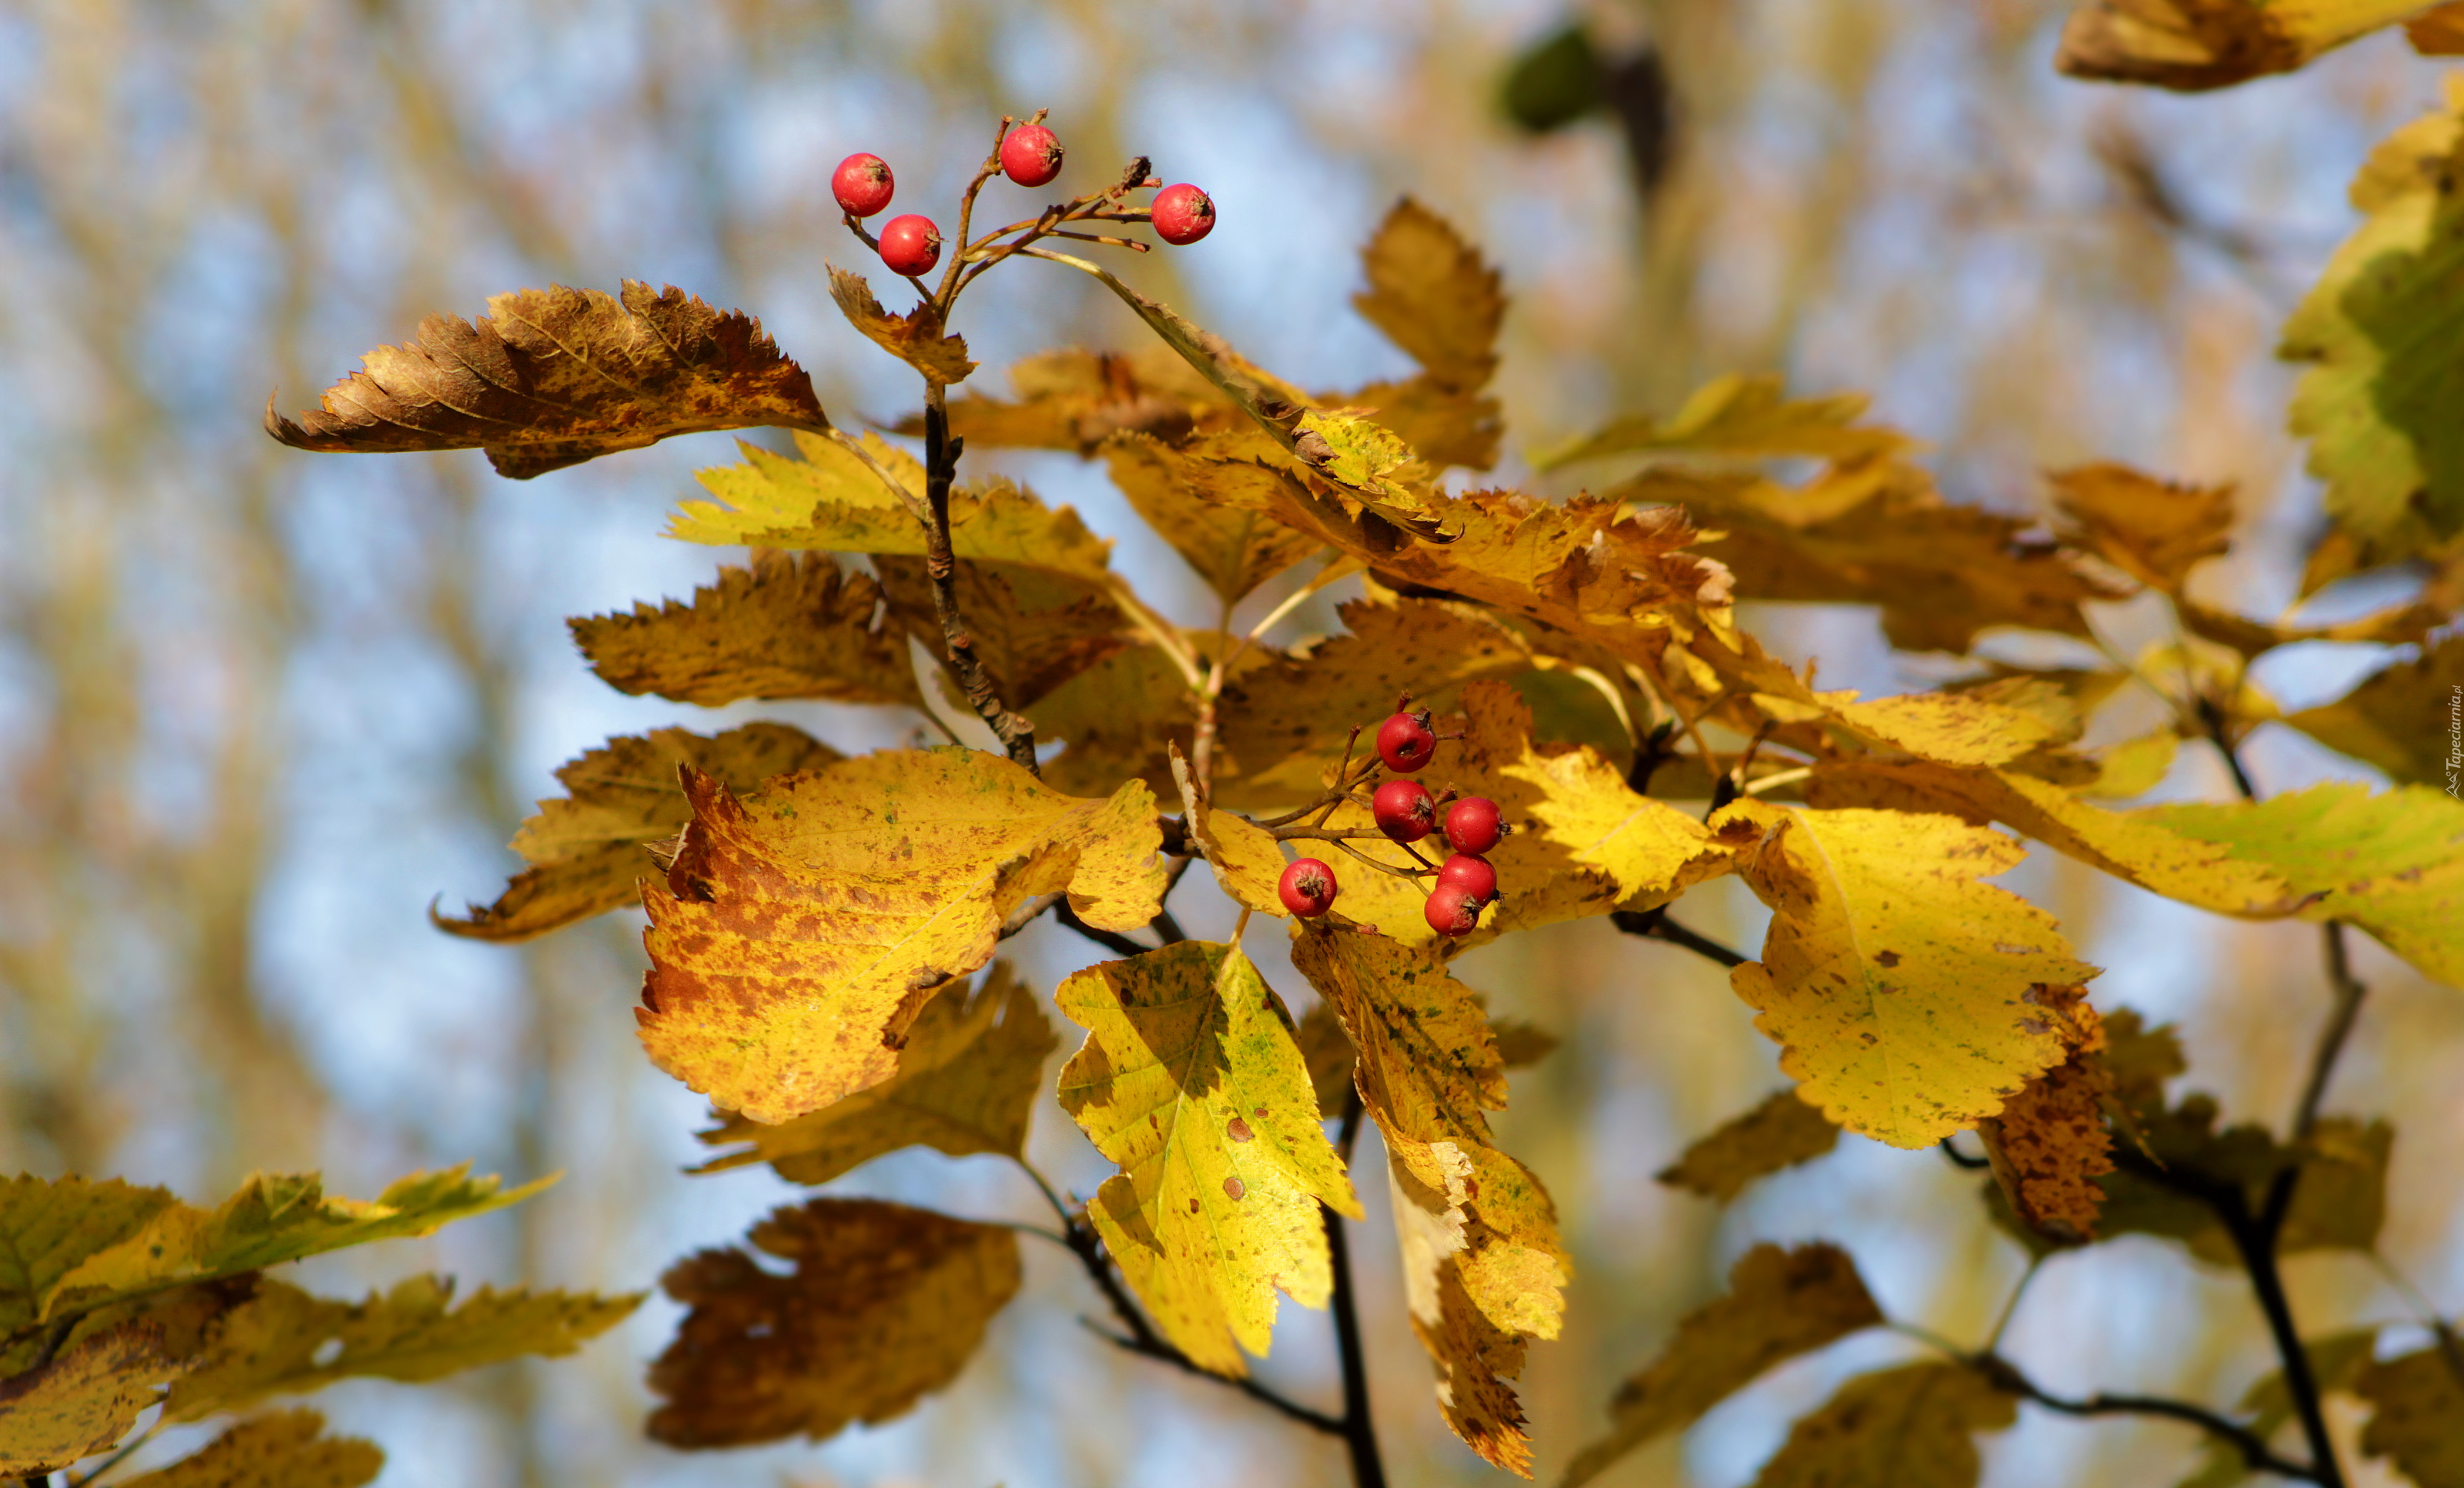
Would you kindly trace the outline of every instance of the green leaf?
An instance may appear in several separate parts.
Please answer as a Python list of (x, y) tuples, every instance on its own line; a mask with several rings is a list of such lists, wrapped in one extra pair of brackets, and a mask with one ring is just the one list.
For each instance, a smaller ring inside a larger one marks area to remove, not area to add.
[(197, 1453), (165, 1467), (122, 1481), (114, 1488), (356, 1488), (376, 1478), (385, 1461), (383, 1451), (363, 1438), (322, 1436), (323, 1418), (317, 1411), (301, 1410), (271, 1413), (238, 1423)]
[(374, 1201), (328, 1197), (317, 1174), (254, 1174), (219, 1207), (209, 1211), (175, 1203), (156, 1210), (141, 1228), (116, 1243), (87, 1256), (41, 1295), (42, 1316), (49, 1317), (189, 1282), (234, 1275), (329, 1251), (391, 1238), (424, 1236), (448, 1223), (504, 1208), (546, 1189), (553, 1177), (504, 1192), (497, 1177), (470, 1178), (468, 1166), (408, 1175), (389, 1185)]
[(690, 1311), (649, 1374), (649, 1389), (665, 1400), (649, 1417), (649, 1434), (667, 1446), (690, 1450), (735, 1447), (802, 1435), (819, 1442), (858, 1422), (873, 1425), (905, 1414), (925, 1394), (953, 1383), (980, 1345), (989, 1323), (1018, 1290), (1022, 1276), (1017, 1232), (878, 1200), (824, 1197), (775, 1211), (749, 1234), (752, 1249), (793, 1265), (784, 1276), (738, 1247), (699, 1251), (667, 1271), (661, 1286)]
[(679, 728), (616, 737), (558, 768), (557, 777), (568, 790), (564, 798), (542, 800), (511, 844), (532, 866), (515, 876), (493, 906), (471, 905), (464, 919), (429, 913), (438, 930), (469, 938), (504, 942), (526, 940), (597, 914), (640, 904), (640, 882), (657, 871), (649, 847), (673, 841), (692, 815), (677, 772), (686, 766), (714, 777), (735, 792), (750, 792), (775, 777), (820, 768), (844, 756), (791, 726), (763, 721), (707, 737)]
[(1104, 1182), (1088, 1212), (1111, 1255), (1165, 1336), (1203, 1368), (1235, 1377), (1245, 1371), (1240, 1349), (1265, 1354), (1281, 1290), (1309, 1307), (1325, 1306), (1332, 1281), (1318, 1204), (1356, 1217), (1359, 1202), (1320, 1124), (1310, 1077), (1283, 1004), (1238, 948), (1186, 940), (1130, 959), (1104, 962), (1069, 976), (1055, 993), (1058, 1008), (1089, 1034), (1059, 1077), (1059, 1100), (1102, 1152), (1123, 1170)]
[(1954, 1363), (1922, 1363), (1856, 1377), (1848, 1382), (1822, 1408), (1796, 1422), (1783, 1445), (1757, 1476), (1754, 1488), (1974, 1488), (1982, 1466), (1973, 1438), (1976, 1433), (2007, 1429), (2015, 1421), (2017, 1398), (1998, 1390), (1978, 1372)]
[[(2445, 107), (2400, 129), (2373, 152), (2351, 186), (2352, 204), (2366, 219), (2330, 260), (2317, 284), (2286, 323), (2278, 355), (2307, 365), (2289, 409), (2292, 431), (2312, 442), (2306, 469), (2327, 484), (2324, 501), (2331, 521), (2355, 543), (2355, 564), (2365, 568), (2431, 553), (2464, 528), (2464, 429), (2452, 415), (2464, 388), (2464, 307), (2452, 289), (2464, 265), (2464, 84), (2450, 81)], [(2376, 0), (2382, 11), (2414, 8)]]
[(2131, 815), (2190, 839), (2226, 847), (2236, 861), (2262, 865), (2308, 899), (2299, 915), (2311, 921), (2341, 920), (2365, 930), (2433, 980), (2464, 989), (2464, 803), (2430, 787), (2407, 786), (2375, 795), (2359, 782), (2328, 782), (2255, 803), (2189, 804), (2150, 808)]
[(1749, 1251), (1731, 1269), (1728, 1294), (1688, 1314), (1660, 1356), (1622, 1385), (1611, 1405), (1614, 1422), (1610, 1434), (1579, 1452), (1563, 1481), (1567, 1488), (1590, 1481), (1625, 1455), (1660, 1435), (1683, 1429), (1780, 1363), (1825, 1347), (1839, 1339), (1884, 1321), (1848, 1255), (1835, 1246), (1817, 1241), (1789, 1250), (1765, 1242)]
[(567, 622), (575, 642), (601, 679), (619, 691), (715, 708), (745, 699), (804, 699), (923, 707), (904, 635), (898, 628), (874, 624), (881, 590), (869, 575), (844, 574), (827, 558), (763, 551), (746, 568), (722, 567), (715, 583), (698, 588), (692, 602), (637, 603), (629, 614), (580, 617)]
[(926, 1145), (954, 1157), (984, 1152), (1022, 1155), (1034, 1100), (1041, 1090), (1044, 1062), (1058, 1041), (1037, 1000), (1006, 962), (998, 962), (972, 997), (964, 982), (955, 982), (931, 1001), (907, 1034), (892, 1079), (781, 1125), (763, 1125), (736, 1114), (698, 1135), (705, 1145), (731, 1149), (693, 1171), (705, 1172), (767, 1161), (790, 1182), (825, 1184), (870, 1159), (910, 1146)]
[(1582, 25), (1573, 25), (1541, 39), (1514, 58), (1503, 84), (1501, 103), (1508, 119), (1526, 130), (1546, 134), (1566, 127), (1597, 109), (1602, 102), (1597, 56)]
[(1655, 1174), (1658, 1182), (1685, 1190), (1725, 1204), (1760, 1177), (1815, 1160), (1835, 1149), (1840, 1128), (1791, 1089), (1782, 1089), (1688, 1147), (1678, 1162)]
[(583, 1293), (481, 1290), (457, 1307), (452, 1306), (451, 1279), (420, 1275), (356, 1304), (323, 1299), (275, 1280), (259, 1280), (255, 1297), (224, 1319), (203, 1362), (174, 1383), (165, 1407), (165, 1421), (195, 1421), (217, 1412), (245, 1409), (272, 1395), (308, 1393), (345, 1378), (375, 1377), (416, 1384), (521, 1357), (566, 1355), (631, 1315), (645, 1294), (607, 1298)]

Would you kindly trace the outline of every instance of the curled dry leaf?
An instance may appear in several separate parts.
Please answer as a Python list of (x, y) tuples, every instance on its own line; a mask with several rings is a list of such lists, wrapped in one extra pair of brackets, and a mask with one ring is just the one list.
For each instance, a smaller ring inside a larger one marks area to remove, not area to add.
[(968, 359), (964, 338), (944, 335), (940, 315), (930, 302), (922, 302), (906, 315), (892, 315), (884, 309), (861, 276), (832, 267), (828, 269), (832, 298), (852, 325), (879, 345), (908, 362), (934, 383), (948, 384), (963, 381), (978, 365)]
[(2093, 1239), (2103, 1194), (2095, 1180), (2113, 1171), (2112, 1140), (2104, 1123), (2104, 1109), (2114, 1091), (2114, 1079), (2101, 1058), (2105, 1042), (2101, 1021), (2086, 1000), (2083, 986), (2043, 988), (2029, 996), (2062, 1039), (2068, 1054), (2009, 1100), (1999, 1114), (1983, 1120), (1978, 1127), (1994, 1176), (2016, 1218), (2057, 1245), (2080, 1244)]
[(362, 368), (326, 392), (321, 408), (286, 420), (267, 403), (267, 433), (292, 448), (333, 453), (485, 449), (499, 474), (520, 480), (682, 433), (768, 426), (825, 431), (830, 426), (803, 369), (781, 352), (756, 320), (737, 311), (722, 312), (672, 286), (655, 294), (644, 282), (626, 280), (619, 296), (559, 286), (497, 295), (475, 324), (446, 314), (427, 317), (414, 343), (370, 350)]

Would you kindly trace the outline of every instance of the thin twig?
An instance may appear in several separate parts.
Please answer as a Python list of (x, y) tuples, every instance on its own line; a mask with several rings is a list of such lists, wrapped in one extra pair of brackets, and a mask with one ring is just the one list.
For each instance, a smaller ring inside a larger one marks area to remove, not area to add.
[(2112, 1414), (2134, 1414), (2159, 1416), (2191, 1424), (2238, 1450), (2249, 1468), (2300, 1481), (2329, 1482), (2316, 1468), (2277, 1455), (2260, 1435), (2221, 1414), (2191, 1403), (2162, 1397), (2101, 1393), (2082, 1399), (2069, 1399), (2047, 1392), (2008, 1361), (1989, 1351), (1969, 1361), (1998, 1388), (2059, 1413), (2082, 1417)]
[(1331, 1435), (1349, 1436), (1344, 1421), (1292, 1400), (1246, 1377), (1229, 1377), (1208, 1370), (1161, 1340), (1146, 1341), (1115, 1334), (1082, 1318), (1082, 1325), (1125, 1351), (1164, 1362), (1207, 1381), (1230, 1387), (1293, 1420)]
[(1981, 1171), (1991, 1169), (1991, 1159), (1984, 1157), (1969, 1157), (1956, 1148), (1949, 1137), (1946, 1136), (1938, 1145), (1940, 1149), (1948, 1161), (1958, 1168), (1969, 1171)]
[[(1386, 1481), (1372, 1418), (1369, 1387), (1344, 1220), (1332, 1209), (1321, 1205), (1332, 1273), (1331, 1307), (1343, 1377), (1345, 1408), (1341, 1423), (1350, 1456), (1355, 1488), (1385, 1488)], [(1356, 1083), (1350, 1084), (1336, 1146), (1348, 1168), (1363, 1116), (1363, 1105)]]
[(1133, 957), (1148, 953), (1153, 948), (1143, 946), (1126, 935), (1089, 925), (1068, 906), (1065, 899), (1055, 907), (1055, 917), (1058, 922), (1124, 957)]
[(927, 453), (926, 568), (952, 673), (977, 712), (990, 728), (1013, 763), (1039, 777), (1032, 722), (1005, 707), (996, 686), (978, 657), (956, 597), (956, 566), (949, 517), (950, 493), (963, 444), (949, 435), (945, 385), (928, 379), (925, 415)]
[(2327, 972), (2334, 999), (2327, 1022), (2321, 1032), (2293, 1123), (2292, 1133), (2297, 1142), (2314, 1134), (2326, 1090), (2336, 1065), (2355, 1025), (2367, 988), (2352, 974), (2343, 924), (2330, 920), (2322, 927)]
[(1612, 912), (1610, 918), (1615, 927), (1624, 932), (1661, 940), (1691, 951), (1725, 967), (1731, 968), (1746, 964), (1754, 959), (1668, 919), (1664, 907), (1641, 911), (1620, 910)]

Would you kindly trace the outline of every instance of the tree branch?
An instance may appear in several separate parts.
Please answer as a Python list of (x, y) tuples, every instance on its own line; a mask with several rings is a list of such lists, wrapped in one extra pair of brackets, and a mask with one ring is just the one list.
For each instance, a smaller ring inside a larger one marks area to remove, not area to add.
[(2112, 1414), (2135, 1414), (2160, 1416), (2191, 1424), (2236, 1448), (2251, 1471), (2270, 1473), (2299, 1481), (2329, 1482), (2313, 1467), (2277, 1455), (2257, 1433), (2211, 1410), (2190, 1403), (2162, 1397), (2100, 1393), (2079, 1400), (2061, 1398), (2043, 1390), (2010, 1362), (1989, 1351), (1970, 1362), (1997, 1387), (2057, 1412), (2080, 1417)]
[[(1372, 1417), (1367, 1375), (1344, 1220), (1332, 1209), (1321, 1206), (1332, 1270), (1331, 1306), (1342, 1370), (1345, 1407), (1341, 1424), (1351, 1459), (1354, 1488), (1385, 1488), (1386, 1482)], [(1348, 1168), (1362, 1119), (1363, 1105), (1356, 1083), (1348, 1086), (1346, 1104), (1336, 1146)]]
[(1054, 908), (1055, 918), (1062, 924), (1123, 957), (1133, 957), (1147, 953), (1154, 949), (1141, 945), (1125, 934), (1096, 928), (1088, 924), (1069, 907), (1065, 897)]
[(2292, 1131), (2297, 1142), (2314, 1133), (2328, 1083), (2355, 1024), (2367, 989), (2351, 972), (2343, 924), (2331, 920), (2322, 927), (2327, 972), (2334, 999), (2327, 1023), (2321, 1031), (2305, 1086), (2296, 1110)]
[(928, 380), (926, 413), (927, 537), (926, 567), (953, 676), (979, 716), (989, 726), (1012, 761), (1040, 777), (1031, 721), (1006, 708), (975, 652), (973, 641), (959, 610), (955, 588), (956, 560), (953, 550), (949, 515), (950, 493), (963, 444), (949, 435), (945, 386)]
[(1660, 940), (1687, 949), (1727, 968), (1747, 964), (1751, 958), (1670, 920), (1663, 907), (1642, 911), (1614, 910), (1610, 917), (1617, 929), (1627, 933)]

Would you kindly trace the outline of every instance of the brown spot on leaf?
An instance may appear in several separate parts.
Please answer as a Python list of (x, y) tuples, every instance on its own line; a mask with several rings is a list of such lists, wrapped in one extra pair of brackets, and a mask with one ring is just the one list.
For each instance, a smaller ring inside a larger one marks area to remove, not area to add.
[(1227, 1129), (1231, 1141), (1245, 1143), (1253, 1140), (1254, 1134), (1247, 1122), (1236, 1114), (1230, 1120)]
[(1223, 1180), (1222, 1187), (1227, 1196), (1237, 1201), (1245, 1196), (1245, 1186), (1238, 1176), (1228, 1176)]
[(1888, 950), (1883, 950), (1875, 956), (1877, 963), (1885, 968), (1893, 968), (1899, 965), (1902, 959), (1898, 952)]

